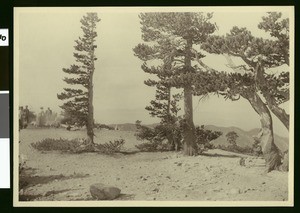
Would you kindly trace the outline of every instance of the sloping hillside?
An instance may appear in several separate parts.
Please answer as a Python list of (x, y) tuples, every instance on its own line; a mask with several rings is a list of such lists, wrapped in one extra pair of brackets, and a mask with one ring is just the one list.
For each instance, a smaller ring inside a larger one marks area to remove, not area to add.
[[(223, 132), (223, 135), (211, 142), (215, 145), (229, 145), (226, 138), (226, 134), (231, 131), (235, 131), (238, 135), (237, 141), (237, 145), (241, 146), (242, 147), (250, 146), (251, 147), (254, 141), (253, 136), (255, 136), (259, 133), (259, 129), (257, 128), (253, 129), (249, 131), (246, 131), (236, 127), (219, 127), (212, 125), (208, 125), (204, 128), (209, 129), (215, 131), (219, 131)], [(288, 145), (289, 141), (288, 138), (285, 138), (274, 134), (275, 143), (281, 151), (285, 151), (288, 149)]]
[[(259, 128), (251, 129), (253, 130), (247, 131), (243, 130), (237, 127), (220, 127), (212, 125), (205, 125), (205, 129), (207, 129), (215, 131), (220, 131), (224, 134), (217, 139), (211, 142), (215, 145), (229, 145), (226, 138), (226, 134), (231, 131), (235, 131), (238, 135), (237, 141), (237, 145), (241, 146), (242, 147), (250, 146), (251, 147), (254, 141), (253, 136), (257, 135), (259, 131)], [(288, 149), (288, 145), (289, 141), (288, 138), (286, 138), (279, 136), (275, 134), (274, 136), (275, 138), (275, 143), (281, 151), (285, 151)], [(118, 127), (118, 130), (123, 131), (136, 131), (136, 127), (135, 124), (130, 123), (127, 123), (123, 124), (114, 124), (108, 125), (114, 128)], [(158, 124), (153, 124), (149, 125), (145, 125), (152, 128), (156, 126)]]

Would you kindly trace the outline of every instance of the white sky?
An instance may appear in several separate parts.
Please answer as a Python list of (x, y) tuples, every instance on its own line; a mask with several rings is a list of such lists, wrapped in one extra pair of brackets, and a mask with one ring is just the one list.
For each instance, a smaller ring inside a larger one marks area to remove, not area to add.
[[(142, 63), (138, 58), (134, 56), (132, 50), (138, 43), (142, 42), (139, 21), (138, 12), (119, 11), (118, 13), (104, 12), (100, 9), (96, 9), (101, 20), (98, 24), (97, 30), (98, 34), (96, 54), (98, 58), (94, 77), (94, 102), (95, 118), (97, 122), (109, 124), (114, 123), (133, 123), (138, 119), (147, 124), (160, 121), (151, 117), (144, 108), (154, 96), (155, 89), (147, 86), (142, 82), (150, 76), (142, 71), (140, 67)], [(61, 92), (63, 87), (69, 87), (62, 79), (64, 75), (62, 68), (67, 68), (74, 63), (73, 53), (75, 44), (74, 40), (82, 35), (80, 19), (87, 11), (80, 11), (67, 8), (58, 10), (52, 9), (42, 11), (38, 9), (25, 12), (27, 8), (21, 8), (19, 15), (19, 35), (18, 39), (19, 45), (18, 51), (19, 55), (19, 72), (20, 78), (19, 97), (20, 105), (27, 105), (36, 112), (41, 106), (50, 108), (59, 113), (62, 101), (58, 100), (56, 95)], [(236, 126), (246, 130), (260, 127), (259, 118), (246, 100), (241, 100), (236, 102), (226, 101), (222, 98), (210, 96), (210, 98), (200, 102), (198, 97), (194, 97), (194, 118), (195, 124), (211, 124), (221, 126)], [(213, 22), (217, 23), (219, 30), (217, 34), (221, 35), (227, 33), (233, 26), (246, 27), (251, 30), (253, 35), (267, 38), (268, 36), (265, 32), (258, 29), (257, 25), (266, 13), (255, 10), (243, 12), (239, 9), (231, 10), (224, 9), (214, 13)], [(217, 69), (224, 69), (227, 62), (223, 56), (208, 55), (204, 60), (207, 64)], [(273, 116), (275, 133), (285, 136), (289, 135), (284, 126)]]

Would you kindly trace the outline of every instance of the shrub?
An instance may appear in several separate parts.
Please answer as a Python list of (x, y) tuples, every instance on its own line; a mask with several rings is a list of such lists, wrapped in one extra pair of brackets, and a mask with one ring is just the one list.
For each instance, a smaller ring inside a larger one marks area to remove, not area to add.
[(64, 139), (63, 138), (57, 139), (47, 138), (42, 140), (31, 144), (32, 147), (40, 151), (55, 151), (72, 152), (76, 152), (76, 151), (80, 146), (83, 143), (78, 139), (72, 139), (74, 140)]
[(238, 135), (235, 131), (231, 131), (227, 133), (226, 136), (227, 140), (230, 144), (234, 146), (235, 144), (236, 146), (236, 141), (239, 136)]
[(114, 142), (109, 141), (109, 143), (101, 144), (96, 144), (96, 147), (97, 151), (102, 152), (100, 153), (110, 154), (118, 152), (120, 152), (121, 149), (125, 143), (125, 140), (123, 139), (117, 139), (119, 140), (114, 140)]
[(196, 127), (195, 131), (196, 137), (196, 141), (199, 151), (201, 152), (207, 149), (211, 149), (213, 148), (213, 144), (210, 143), (210, 141), (214, 140), (221, 136), (222, 134), (222, 132), (218, 131), (206, 130), (203, 125), (200, 126)]
[(124, 139), (115, 140), (114, 142), (109, 141), (109, 143), (101, 144), (90, 145), (86, 139), (72, 139), (74, 140), (65, 139), (59, 138), (61, 139), (55, 139), (47, 138), (43, 140), (38, 142), (36, 142), (31, 144), (32, 147), (40, 151), (58, 151), (74, 153), (91, 152), (98, 152), (106, 154), (111, 154), (117, 152), (119, 152), (123, 145), (124, 145), (125, 141)]
[(158, 151), (157, 149), (158, 143), (145, 142), (147, 143), (142, 143), (135, 146), (137, 148), (141, 151), (144, 152), (153, 152)]
[(253, 154), (257, 156), (261, 156), (263, 155), (262, 150), (260, 143), (260, 139), (259, 138), (255, 136), (254, 138), (253, 136), (254, 142), (252, 146)]
[(162, 151), (179, 150), (180, 148), (181, 134), (179, 125), (175, 123), (172, 124), (162, 123), (158, 125), (153, 128), (145, 127), (147, 126), (142, 126), (140, 121), (137, 121), (136, 124), (137, 129), (137, 133), (135, 135), (138, 140), (139, 140), (145, 141), (143, 140), (149, 141), (135, 146), (141, 151), (147, 152)]

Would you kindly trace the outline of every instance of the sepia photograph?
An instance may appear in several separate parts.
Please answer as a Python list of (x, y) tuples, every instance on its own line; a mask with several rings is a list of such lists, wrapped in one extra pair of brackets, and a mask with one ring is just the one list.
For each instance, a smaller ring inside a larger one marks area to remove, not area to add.
[(294, 206), (294, 6), (238, 6), (232, 7), (21, 7), (14, 7), (14, 206), (93, 206), (97, 207), (114, 206)]

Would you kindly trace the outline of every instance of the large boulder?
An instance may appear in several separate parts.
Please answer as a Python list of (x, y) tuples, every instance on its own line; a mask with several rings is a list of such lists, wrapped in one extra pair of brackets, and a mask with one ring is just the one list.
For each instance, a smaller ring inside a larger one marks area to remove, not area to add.
[(90, 192), (93, 198), (99, 200), (112, 200), (116, 198), (120, 195), (121, 190), (119, 188), (111, 186), (107, 186), (103, 184), (99, 183), (97, 183), (90, 186)]

